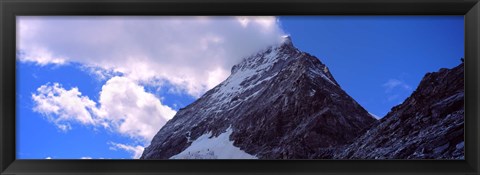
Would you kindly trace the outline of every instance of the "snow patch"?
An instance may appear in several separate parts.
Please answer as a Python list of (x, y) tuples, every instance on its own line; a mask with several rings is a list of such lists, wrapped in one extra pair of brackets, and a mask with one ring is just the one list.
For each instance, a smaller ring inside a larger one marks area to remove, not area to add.
[(199, 137), (194, 141), (193, 141), (191, 145), (183, 151), (176, 155), (169, 158), (172, 159), (258, 159), (258, 158), (245, 152), (239, 148), (234, 146), (232, 141), (229, 138), (233, 131), (230, 126), (225, 132), (216, 137), (212, 137), (212, 133), (210, 132), (203, 135)]
[[(276, 74), (264, 78), (260, 77), (254, 78), (271, 69), (278, 60), (277, 58), (279, 54), (278, 52), (278, 48), (268, 48), (272, 49), (269, 53), (262, 55), (258, 55), (248, 58), (238, 65), (238, 69), (235, 73), (230, 75), (221, 85), (219, 90), (213, 96), (213, 98), (218, 99), (225, 99), (219, 102), (221, 104), (226, 104), (230, 102), (228, 97), (233, 97), (246, 91), (276, 76)], [(244, 85), (242, 86), (242, 82)]]
[(313, 75), (318, 75), (330, 83), (336, 86), (338, 86), (335, 83), (322, 72), (314, 68), (310, 68), (312, 69), (309, 69), (311, 73), (315, 74), (310, 76), (313, 78), (316, 77)]
[(311, 89), (310, 93), (309, 91), (309, 96), (314, 96), (316, 91), (315, 89)]

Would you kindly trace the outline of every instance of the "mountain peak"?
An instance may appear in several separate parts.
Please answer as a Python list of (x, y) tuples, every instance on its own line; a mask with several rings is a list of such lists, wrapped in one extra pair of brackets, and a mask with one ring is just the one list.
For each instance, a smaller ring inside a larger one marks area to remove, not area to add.
[[(230, 158), (237, 158), (245, 152), (255, 158), (268, 159), (311, 158), (318, 149), (342, 145), (361, 134), (364, 128), (372, 125), (376, 120), (338, 85), (324, 64), (317, 58), (294, 47), (289, 36), (285, 36), (281, 45), (271, 46), (244, 59), (233, 67), (231, 75), (224, 81), (176, 114), (154, 137), (149, 147), (145, 148), (142, 159), (162, 159), (182, 157), (198, 157), (202, 158), (221, 157), (227, 155), (219, 150), (243, 150), (242, 154), (234, 155)], [(218, 143), (228, 143), (228, 145), (222, 144), (210, 144), (205, 147), (198, 147), (208, 142), (219, 138), (225, 138)], [(216, 149), (211, 145), (220, 145)]]
[(238, 70), (257, 69), (269, 69), (280, 60), (287, 61), (285, 60), (298, 58), (303, 56), (301, 51), (294, 47), (291, 40), (291, 37), (287, 35), (282, 36), (282, 40), (280, 44), (272, 45), (249, 56), (243, 58), (241, 62), (233, 66), (231, 70), (231, 74), (235, 74)]
[(290, 35), (285, 35), (283, 36), (282, 37), (282, 45), (284, 45), (293, 46), (293, 45)]

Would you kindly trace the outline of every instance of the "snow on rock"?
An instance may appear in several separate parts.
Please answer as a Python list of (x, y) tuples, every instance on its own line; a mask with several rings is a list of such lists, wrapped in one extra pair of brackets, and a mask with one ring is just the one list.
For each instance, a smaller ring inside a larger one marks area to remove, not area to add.
[(361, 134), (365, 127), (371, 126), (376, 121), (339, 86), (326, 66), (318, 58), (296, 48), (289, 37), (285, 37), (282, 44), (269, 47), (244, 59), (239, 63), (232, 67), (230, 76), (224, 81), (212, 89), (208, 91), (193, 103), (179, 110), (175, 116), (159, 131), (142, 155), (141, 159), (166, 159), (170, 158), (193, 159), (200, 158), (204, 159), (243, 158), (276, 159), (296, 159), (317, 158), (314, 153), (319, 152), (318, 148), (325, 148), (344, 144)]
[(308, 159), (414, 159), (418, 158), (427, 159), (464, 159), (463, 120), (463, 84), (463, 65), (452, 70), (444, 69), (437, 73), (428, 73), (415, 92), (401, 105), (393, 108), (391, 112), (380, 119), (367, 111), (344, 91), (335, 80), (327, 66), (315, 57), (294, 47), (290, 38), (286, 38), (282, 45), (269, 47), (247, 58), (232, 68), (230, 77), (207, 92), (194, 102), (178, 111), (176, 115), (163, 126), (143, 153), (140, 159)]
[[(330, 78), (325, 75), (325, 73), (328, 73), (328, 71), (325, 71), (323, 72), (317, 69), (313, 68), (310, 68), (312, 69), (308, 69), (310, 70), (312, 74), (309, 74), (309, 76), (313, 78), (314, 77), (319, 76), (326, 80), (328, 82), (334, 85), (335, 85), (337, 84), (333, 82)], [(325, 65), (324, 70), (326, 67)]]
[(178, 154), (171, 157), (170, 159), (257, 159), (257, 157), (251, 155), (245, 152), (239, 148), (234, 146), (232, 141), (230, 140), (230, 136), (232, 133), (232, 129), (230, 126), (225, 132), (216, 137), (212, 137), (212, 133), (210, 132), (203, 135), (199, 137), (194, 141), (193, 141), (191, 145), (183, 151)]

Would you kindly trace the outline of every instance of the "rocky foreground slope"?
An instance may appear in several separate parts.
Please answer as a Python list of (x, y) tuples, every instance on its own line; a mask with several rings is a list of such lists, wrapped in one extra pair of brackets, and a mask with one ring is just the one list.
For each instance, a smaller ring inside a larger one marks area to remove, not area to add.
[(179, 111), (157, 134), (142, 155), (141, 159), (196, 158), (250, 158), (273, 159), (305, 159), (312, 158), (321, 149), (343, 145), (360, 135), (368, 128), (378, 121), (345, 92), (341, 88), (330, 73), (327, 67), (317, 58), (294, 47), (288, 36), (281, 45), (271, 47), (247, 58), (232, 68), (231, 75), (223, 82), (206, 93), (196, 101)]
[(438, 72), (426, 74), (413, 94), (401, 104), (393, 108), (385, 117), (381, 119), (379, 124), (368, 130), (365, 134), (354, 140), (353, 144), (343, 147), (339, 147), (336, 152), (331, 155), (336, 159), (464, 159), (464, 63), (452, 69), (442, 69)]

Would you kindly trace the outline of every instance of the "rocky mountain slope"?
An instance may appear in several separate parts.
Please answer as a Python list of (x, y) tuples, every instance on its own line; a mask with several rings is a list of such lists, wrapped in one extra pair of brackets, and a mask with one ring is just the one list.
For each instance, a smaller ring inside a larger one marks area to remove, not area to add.
[(144, 151), (140, 159), (199, 158), (249, 158), (272, 159), (297, 159), (322, 158), (321, 154), (325, 149), (336, 148), (346, 144), (361, 135), (364, 131), (378, 122), (340, 87), (324, 64), (317, 58), (294, 47), (288, 36), (280, 46), (273, 46), (247, 58), (232, 68), (230, 76), (223, 82), (206, 93), (196, 101), (179, 111), (156, 135), (149, 146)]
[(413, 94), (401, 104), (393, 108), (385, 117), (381, 119), (379, 124), (371, 128), (363, 135), (358, 138), (351, 144), (347, 146), (337, 148), (335, 152), (329, 152), (330, 156), (336, 159), (464, 159), (464, 66), (463, 63), (452, 69), (442, 69), (438, 72), (426, 74)]
[(463, 63), (452, 69), (441, 69), (437, 72), (426, 74), (415, 91), (401, 104), (395, 107), (383, 118), (378, 122), (353, 99), (344, 92), (330, 73), (327, 67), (316, 58), (295, 48), (289, 38), (285, 38), (284, 44), (273, 46), (247, 58), (233, 67), (230, 77), (193, 103), (179, 111), (157, 134), (142, 155), (141, 159), (250, 159), (254, 158), (267, 159), (464, 159), (464, 70)]

